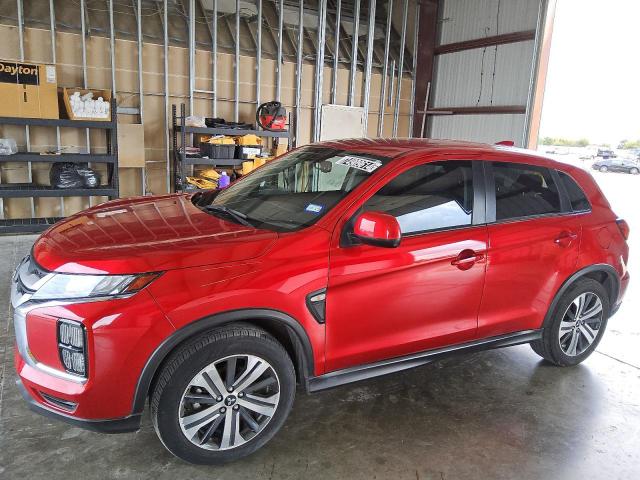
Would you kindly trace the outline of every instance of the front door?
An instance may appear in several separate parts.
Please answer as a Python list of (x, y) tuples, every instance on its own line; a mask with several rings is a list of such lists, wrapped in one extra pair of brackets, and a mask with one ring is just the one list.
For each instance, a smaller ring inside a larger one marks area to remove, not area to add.
[[(336, 229), (330, 255), (330, 266), (326, 308), (326, 368), (330, 371), (404, 355), (474, 339), (485, 274), (487, 242), (487, 229), (484, 223), (484, 200), (477, 182), (482, 178), (475, 162), (467, 160), (426, 161), (407, 164), (395, 177), (382, 182), (382, 187), (350, 210), (341, 225)], [(363, 211), (379, 211), (394, 215), (400, 224), (403, 238), (397, 248), (386, 248), (345, 242), (349, 221)]]

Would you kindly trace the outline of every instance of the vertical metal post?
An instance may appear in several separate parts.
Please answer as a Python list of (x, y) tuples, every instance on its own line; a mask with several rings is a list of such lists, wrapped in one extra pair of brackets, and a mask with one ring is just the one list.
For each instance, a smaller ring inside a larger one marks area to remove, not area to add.
[[(143, 54), (142, 17), (142, 0), (137, 0), (137, 11), (136, 15), (137, 25), (137, 36), (138, 58), (138, 75), (139, 97), (139, 111), (140, 123), (144, 126), (144, 99), (143, 76)], [(144, 154), (143, 162), (143, 166), (141, 169), (141, 184), (142, 196), (146, 195), (146, 153), (142, 153)], [(143, 152), (144, 152), (144, 144), (143, 146)]]
[[(112, 91), (112, 97), (116, 99), (116, 75), (115, 52), (115, 40), (114, 21), (113, 0), (109, 0), (109, 28), (110, 50), (111, 81)], [(117, 110), (113, 112), (112, 111), (112, 115), (116, 115), (117, 120)]]
[(319, 19), (317, 34), (318, 34), (317, 41), (316, 76), (315, 95), (316, 93), (315, 104), (314, 131), (314, 143), (320, 140), (321, 107), (323, 100), (323, 78), (324, 60), (325, 40), (326, 22), (327, 0), (319, 0), (319, 9), (318, 13)]
[(404, 63), (404, 59), (406, 36), (408, 9), (408, 0), (404, 0), (404, 6), (401, 35), (400, 48), (400, 55), (399, 62), (396, 100), (394, 112), (393, 137), (397, 137), (400, 103), (401, 97)]
[(395, 87), (395, 80), (396, 66), (396, 62), (393, 58), (391, 66), (390, 81), (387, 96), (387, 103), (389, 107), (393, 105), (393, 94)]
[(169, 57), (168, 30), (168, 0), (163, 0), (163, 25), (164, 69), (164, 84), (165, 130), (165, 143), (166, 147), (165, 156), (166, 180), (167, 192), (171, 193), (171, 175), (170, 152), (169, 115)]
[(284, 2), (283, 0), (279, 0), (279, 6), (278, 33), (278, 37), (276, 65), (276, 100), (280, 101), (281, 97), (282, 79), (282, 66), (283, 58), (282, 60), (283, 37), (283, 16)]
[[(56, 22), (54, 0), (49, 0), (50, 20), (51, 49), (52, 64), (56, 65), (57, 61), (57, 57), (56, 26)], [(61, 144), (61, 139), (60, 128), (56, 126), (56, 151), (60, 152)], [(64, 197), (60, 196), (60, 202), (61, 216), (65, 216), (65, 210)]]
[[(19, 43), (19, 58), (22, 63), (25, 59), (24, 38), (24, 17), (23, 4), (22, 0), (17, 0), (18, 29)], [(25, 142), (27, 151), (31, 151), (30, 136), (30, 130), (29, 126), (25, 126)], [(28, 182), (32, 183), (32, 166), (31, 162), (27, 162), (27, 168)], [(35, 218), (35, 204), (32, 196), (30, 199), (30, 206), (31, 216)], [(4, 199), (0, 199), (0, 206), (2, 210), (1, 218), (4, 218)]]
[[(82, 55), (82, 63), (83, 85), (84, 90), (88, 88), (87, 65), (86, 26), (86, 0), (81, 0), (80, 6), (81, 24), (81, 31), (82, 39), (81, 43)], [(86, 153), (90, 153), (90, 129), (85, 129), (86, 143)], [(89, 196), (89, 207), (91, 207), (93, 203), (93, 197)]]
[(138, 69), (139, 103), (139, 113), (141, 124), (144, 120), (144, 99), (143, 76), (143, 45), (142, 18), (142, 0), (137, 0), (137, 35), (138, 57)]
[(304, 14), (304, 0), (299, 0), (299, 23), (297, 47), (296, 75), (295, 110), (295, 142), (296, 147), (299, 146), (300, 130), (301, 102), (301, 93), (303, 70), (303, 52), (304, 28), (303, 24)]
[(261, 102), (261, 69), (262, 47), (262, 0), (258, 0), (257, 30), (256, 43), (256, 105), (259, 106)]
[(235, 37), (236, 42), (235, 47), (235, 65), (234, 69), (235, 77), (235, 89), (234, 112), (234, 121), (239, 122), (239, 116), (240, 78), (239, 71), (240, 73), (240, 0), (236, 0), (235, 30)]
[(336, 11), (336, 15), (334, 45), (334, 50), (335, 54), (334, 56), (333, 63), (331, 101), (332, 105), (337, 103), (337, 92), (338, 74), (339, 52), (340, 31), (341, 27), (341, 6), (342, 0), (337, 0)]
[(375, 20), (376, 0), (370, 0), (369, 3), (368, 41), (367, 50), (367, 54), (365, 66), (364, 81), (364, 97), (363, 101), (364, 113), (364, 124), (363, 124), (365, 136), (369, 136), (367, 132), (370, 100), (370, 91), (371, 85), (370, 80), (372, 68), (373, 49), (375, 33)]
[[(109, 30), (110, 52), (111, 81), (112, 89), (112, 109), (111, 113), (113, 121), (117, 122), (117, 94), (116, 71), (115, 34), (113, 0), (109, 0), (108, 8), (109, 20)], [(112, 180), (118, 177), (117, 167), (114, 163), (113, 170), (114, 168)], [(111, 146), (108, 146), (108, 151), (111, 152)], [(114, 141), (113, 137), (110, 141)]]
[(355, 9), (353, 21), (353, 31), (352, 54), (350, 76), (348, 105), (353, 107), (355, 96), (355, 81), (357, 68), (358, 50), (359, 29), (360, 13), (360, 0), (355, 0)]
[(189, 69), (189, 115), (194, 115), (194, 101), (195, 79), (195, 0), (189, 0), (189, 11), (188, 15), (189, 35), (188, 49)]
[(541, 46), (544, 35), (545, 23), (548, 4), (547, 0), (540, 0), (539, 4), (534, 43), (534, 47), (531, 66), (526, 108), (522, 141), (522, 148), (528, 148), (529, 138), (531, 127), (531, 120), (532, 112), (535, 96), (535, 92), (536, 80), (538, 76), (540, 57), (542, 50)]
[(217, 22), (218, 18), (217, 11), (217, 0), (213, 0), (212, 10), (212, 25), (211, 29), (212, 41), (212, 108), (212, 116), (217, 118)]
[[(117, 96), (116, 69), (115, 37), (114, 18), (113, 0), (109, 0), (108, 8), (109, 12), (109, 29), (110, 51), (111, 80), (112, 86), (112, 96), (111, 111), (112, 119), (117, 125), (117, 111), (118, 107)], [(114, 139), (112, 132), (111, 137), (111, 141), (107, 148), (108, 153), (117, 154), (117, 150), (113, 148), (114, 142), (117, 146), (117, 135)], [(110, 182), (117, 181), (119, 173), (118, 171), (119, 165), (113, 164)], [(120, 191), (118, 186), (118, 193)]]
[[(19, 36), (20, 58), (21, 62), (25, 60), (24, 35), (24, 13), (22, 0), (18, 0), (18, 28)], [(30, 130), (29, 126), (25, 126), (25, 138), (27, 151), (31, 151), (30, 134)], [(32, 173), (32, 163), (27, 161), (27, 169), (28, 181), (30, 184), (33, 180)], [(30, 206), (31, 216), (35, 218), (35, 202), (32, 196), (30, 199)]]
[(417, 78), (417, 68), (418, 48), (420, 9), (420, 4), (416, 2), (415, 11), (415, 21), (414, 34), (413, 51), (412, 68), (413, 74), (412, 89), (410, 101), (409, 131), (408, 136), (413, 138), (413, 128), (415, 113), (415, 101)]
[(389, 56), (391, 32), (392, 20), (392, 14), (393, 0), (389, 0), (387, 3), (387, 13), (386, 34), (384, 56), (380, 95), (378, 118), (378, 126), (377, 133), (379, 137), (383, 136), (384, 117), (385, 109), (385, 96), (387, 87), (388, 69)]

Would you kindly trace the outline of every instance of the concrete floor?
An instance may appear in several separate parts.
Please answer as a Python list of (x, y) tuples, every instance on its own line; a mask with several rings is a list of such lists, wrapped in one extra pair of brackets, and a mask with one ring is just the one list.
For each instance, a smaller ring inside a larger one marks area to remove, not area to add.
[[(612, 320), (599, 350), (580, 366), (563, 370), (543, 363), (527, 345), (451, 358), (414, 370), (309, 396), (300, 393), (285, 427), (267, 446), (249, 458), (224, 467), (191, 466), (171, 456), (159, 442), (147, 417), (138, 433), (109, 436), (89, 432), (30, 413), (16, 389), (12, 357), (13, 332), (9, 316), (8, 296), (10, 273), (18, 260), (28, 251), (35, 237), (0, 237), (0, 311), (5, 313), (0, 322), (0, 479), (55, 479), (59, 478), (246, 479), (439, 479), (636, 479), (640, 478), (640, 341), (638, 289), (633, 281), (624, 306)], [(613, 181), (610, 198), (618, 212), (630, 221), (634, 241), (640, 253), (640, 222), (631, 218), (632, 207), (621, 201), (638, 185), (639, 177), (602, 178), (603, 185)], [(620, 196), (620, 209), (616, 205), (615, 197)]]

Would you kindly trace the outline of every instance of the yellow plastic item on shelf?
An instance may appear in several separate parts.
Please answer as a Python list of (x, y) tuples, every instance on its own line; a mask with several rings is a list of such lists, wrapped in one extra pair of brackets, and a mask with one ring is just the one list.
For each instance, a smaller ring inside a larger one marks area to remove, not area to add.
[(266, 162), (267, 161), (263, 158), (257, 157), (253, 160), (253, 163), (254, 169), (259, 167), (265, 164)]
[(254, 168), (254, 162), (252, 161), (246, 161), (242, 162), (242, 175), (245, 175), (251, 172)]
[(247, 134), (242, 136), (236, 137), (236, 144), (242, 146), (254, 146), (261, 145), (263, 140), (259, 137), (255, 135), (251, 134)]
[(236, 143), (233, 137), (222, 135), (218, 136), (213, 136), (207, 139), (206, 143), (212, 144), (223, 145), (233, 145)]
[(219, 179), (220, 175), (215, 169), (211, 168), (210, 169), (206, 169), (199, 172), (198, 175), (199, 177), (211, 180), (216, 181)]
[(187, 176), (186, 179), (187, 183), (191, 184), (198, 188), (203, 189), (214, 189), (218, 187), (218, 182), (199, 177), (193, 177)]

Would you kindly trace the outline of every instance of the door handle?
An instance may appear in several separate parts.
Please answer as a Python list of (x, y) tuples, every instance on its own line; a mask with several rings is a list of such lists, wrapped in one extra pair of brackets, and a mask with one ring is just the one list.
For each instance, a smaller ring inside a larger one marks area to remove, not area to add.
[(484, 254), (476, 252), (470, 249), (465, 249), (458, 254), (458, 256), (451, 261), (452, 265), (457, 267), (462, 270), (465, 270), (470, 268), (477, 262), (484, 260)]
[(578, 238), (578, 236), (575, 232), (563, 231), (554, 241), (558, 246), (562, 247), (566, 247), (570, 246), (572, 242)]

